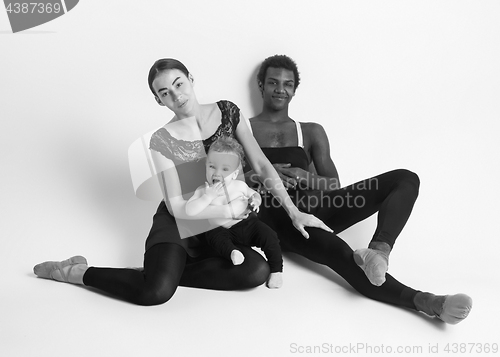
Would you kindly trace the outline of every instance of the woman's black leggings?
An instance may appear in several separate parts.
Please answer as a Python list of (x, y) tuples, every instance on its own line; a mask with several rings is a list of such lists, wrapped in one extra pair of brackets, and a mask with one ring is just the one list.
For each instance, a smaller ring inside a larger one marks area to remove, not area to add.
[(142, 271), (133, 269), (103, 268), (91, 267), (85, 272), (83, 280), (85, 285), (99, 289), (121, 299), (140, 305), (157, 305), (168, 301), (173, 295), (179, 285), (190, 287), (224, 290), (234, 290), (251, 288), (263, 284), (268, 277), (270, 272), (268, 264), (261, 255), (248, 247), (238, 246), (246, 258), (241, 265), (235, 266), (225, 259), (217, 256), (212, 256), (201, 259), (193, 259), (188, 256), (184, 248), (174, 243), (161, 243), (153, 246), (146, 251), (144, 258), (144, 267)]
[[(308, 205), (308, 211), (322, 220), (331, 228), (338, 233), (378, 212), (377, 228), (371, 241), (385, 242), (392, 246), (408, 219), (418, 194), (419, 180), (417, 175), (407, 170), (394, 170), (335, 191), (326, 193), (315, 203), (311, 202), (316, 198), (308, 197), (309, 201), (297, 202), (297, 206), (303, 209)], [(259, 215), (261, 219), (277, 232), (283, 249), (299, 254), (315, 262), (328, 266), (341, 276), (360, 293), (372, 299), (414, 309), (413, 299), (417, 291), (402, 284), (387, 273), (386, 282), (378, 287), (370, 283), (365, 274), (353, 259), (353, 251), (346, 242), (336, 235), (317, 228), (307, 228), (310, 238), (306, 239), (293, 227), (284, 209), (276, 206), (276, 200), (267, 196), (263, 201)]]

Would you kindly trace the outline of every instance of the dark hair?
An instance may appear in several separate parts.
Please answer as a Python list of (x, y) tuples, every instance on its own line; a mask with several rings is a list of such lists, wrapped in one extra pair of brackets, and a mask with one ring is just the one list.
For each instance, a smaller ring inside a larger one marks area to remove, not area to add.
[(293, 71), (295, 79), (294, 88), (296, 90), (300, 82), (300, 78), (297, 66), (295, 62), (289, 57), (285, 55), (275, 55), (265, 59), (262, 63), (259, 70), (257, 74), (257, 79), (258, 83), (264, 84), (267, 70), (270, 67), (277, 68), (281, 68)]
[(149, 72), (148, 77), (148, 83), (149, 87), (154, 95), (157, 96), (152, 86), (153, 81), (160, 72), (171, 69), (177, 69), (181, 71), (189, 78), (189, 72), (187, 68), (179, 61), (175, 59), (169, 58), (165, 59), (160, 59), (155, 62), (152, 66)]
[(240, 143), (232, 137), (226, 136), (221, 136), (212, 143), (208, 152), (213, 151), (221, 153), (232, 153), (236, 154), (239, 158), (242, 166), (243, 167), (245, 163), (244, 158), (244, 150)]

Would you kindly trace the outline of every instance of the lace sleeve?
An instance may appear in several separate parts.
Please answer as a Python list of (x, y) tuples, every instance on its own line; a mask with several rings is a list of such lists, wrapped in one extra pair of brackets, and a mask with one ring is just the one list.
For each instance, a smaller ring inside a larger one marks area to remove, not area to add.
[(225, 100), (227, 101), (223, 101), (223, 106), (226, 116), (230, 121), (231, 123), (232, 131), (235, 132), (238, 124), (239, 124), (240, 120), (240, 110), (238, 106), (232, 102)]
[(172, 159), (172, 152), (167, 140), (166, 139), (165, 135), (163, 135), (163, 131), (167, 131), (163, 128), (162, 128), (158, 130), (151, 136), (150, 145), (150, 149), (156, 151), (160, 153), (167, 158)]

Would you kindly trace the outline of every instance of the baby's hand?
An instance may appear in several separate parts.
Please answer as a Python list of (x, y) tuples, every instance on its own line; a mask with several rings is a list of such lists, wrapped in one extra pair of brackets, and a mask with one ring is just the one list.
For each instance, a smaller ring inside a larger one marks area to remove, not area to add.
[(259, 194), (254, 194), (248, 198), (248, 205), (251, 210), (256, 213), (258, 213), (260, 209), (260, 207), (262, 200)]
[(205, 195), (206, 195), (212, 200), (213, 200), (219, 196), (223, 195), (223, 186), (224, 182), (221, 181), (214, 184), (210, 186), (206, 181), (205, 184)]

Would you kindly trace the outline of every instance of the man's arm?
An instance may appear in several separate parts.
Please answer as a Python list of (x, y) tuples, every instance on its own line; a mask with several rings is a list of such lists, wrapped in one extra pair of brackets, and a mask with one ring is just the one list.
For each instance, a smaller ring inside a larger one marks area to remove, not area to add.
[(287, 176), (291, 179), (294, 179), (299, 186), (322, 191), (331, 191), (340, 188), (340, 182), (337, 170), (330, 156), (330, 148), (328, 138), (322, 126), (316, 123), (308, 123), (305, 127), (304, 133), (306, 134), (310, 143), (310, 148), (311, 158), (317, 173), (312, 173), (301, 168), (284, 166), (276, 168), (280, 173)]
[(317, 174), (308, 172), (305, 178), (298, 179), (300, 182), (305, 181), (308, 187), (319, 190), (330, 191), (340, 188), (340, 182), (338, 172), (331, 157), (329, 141), (326, 133), (324, 129), (320, 124), (314, 123), (310, 123), (307, 131), (311, 144), (311, 158), (315, 168), (316, 168)]

